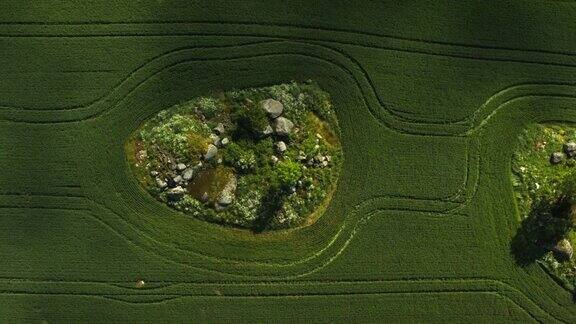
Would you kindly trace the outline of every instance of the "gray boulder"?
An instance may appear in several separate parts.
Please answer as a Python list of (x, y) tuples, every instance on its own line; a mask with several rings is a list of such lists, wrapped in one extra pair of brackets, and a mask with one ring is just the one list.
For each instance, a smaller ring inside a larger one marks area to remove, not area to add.
[(265, 110), (270, 118), (276, 118), (280, 116), (282, 114), (283, 110), (283, 104), (280, 102), (276, 100), (272, 99), (265, 99), (260, 102), (261, 107)]
[(214, 134), (210, 134), (210, 139), (211, 137), (212, 142), (214, 145), (218, 145), (220, 141), (220, 137), (219, 136)]
[(561, 262), (570, 260), (572, 257), (573, 253), (573, 249), (570, 243), (567, 239), (562, 239), (554, 246), (551, 249), (556, 259)]
[(266, 136), (271, 135), (274, 131), (272, 127), (273, 126), (267, 125), (265, 129), (262, 131), (262, 135)]
[(561, 152), (555, 152), (551, 154), (550, 159), (550, 163), (555, 164), (557, 164), (563, 161), (565, 157), (565, 155)]
[(287, 150), (287, 146), (284, 141), (280, 141), (275, 144), (277, 152), (282, 153), (286, 151)]
[(167, 182), (159, 178), (156, 178), (155, 181), (156, 181), (156, 185), (160, 188), (162, 189), (167, 187), (168, 186)]
[(209, 144), (207, 151), (204, 156), (204, 159), (207, 160), (211, 159), (215, 157), (218, 151), (218, 149), (215, 145), (211, 144)]
[(277, 157), (273, 155), (272, 157), (271, 155), (271, 159), (270, 159), (273, 164), (275, 164), (279, 161), (278, 157)]
[(175, 188), (172, 188), (167, 191), (167, 198), (173, 201), (178, 200), (182, 198), (186, 192), (186, 190), (180, 186), (176, 186)]
[(564, 151), (568, 157), (574, 157), (576, 154), (576, 142), (575, 142), (572, 141), (565, 144), (564, 145)]
[(184, 171), (182, 174), (182, 178), (186, 181), (188, 181), (192, 179), (194, 172), (195, 171), (191, 168), (189, 168), (185, 170)]
[(220, 135), (224, 133), (225, 131), (224, 125), (221, 123), (220, 123), (215, 127), (213, 128), (215, 129), (213, 129), (216, 134)]
[(226, 184), (223, 189), (220, 193), (218, 197), (217, 204), (221, 206), (227, 206), (231, 204), (235, 198), (235, 193), (237, 185), (237, 180), (235, 176), (232, 176)]
[(279, 117), (274, 120), (274, 130), (276, 134), (282, 136), (286, 136), (290, 134), (294, 126), (293, 122), (288, 119), (284, 117)]
[(186, 169), (186, 165), (183, 163), (178, 163), (177, 165), (177, 169), (180, 171), (184, 171), (182, 170)]

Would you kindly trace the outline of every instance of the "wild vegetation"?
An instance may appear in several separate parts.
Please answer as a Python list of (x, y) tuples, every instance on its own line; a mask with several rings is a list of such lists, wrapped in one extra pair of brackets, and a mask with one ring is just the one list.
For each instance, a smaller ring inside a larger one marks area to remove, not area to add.
[(568, 125), (546, 125), (534, 124), (527, 128), (520, 137), (520, 146), (514, 155), (513, 166), (513, 182), (519, 213), (522, 218), (521, 228), (513, 243), (513, 250), (520, 264), (528, 264), (535, 261), (540, 262), (572, 289), (576, 286), (576, 264), (573, 258), (573, 247), (576, 242), (576, 176), (576, 128)]
[(311, 82), (303, 84), (293, 83), (262, 88), (232, 91), (208, 97), (200, 97), (163, 110), (137, 130), (128, 143), (127, 151), (130, 163), (143, 187), (160, 201), (186, 214), (211, 222), (251, 229), (257, 232), (295, 227), (309, 222), (308, 217), (328, 199), (335, 188), (342, 162), (342, 154), (338, 137), (338, 124), (328, 95)]

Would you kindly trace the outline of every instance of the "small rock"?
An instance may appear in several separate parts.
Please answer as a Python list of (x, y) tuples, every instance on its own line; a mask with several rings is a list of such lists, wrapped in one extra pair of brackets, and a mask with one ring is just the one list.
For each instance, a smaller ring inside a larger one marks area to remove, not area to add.
[(260, 102), (261, 107), (265, 110), (270, 118), (276, 118), (282, 114), (283, 110), (283, 104), (280, 102), (276, 100), (272, 99), (265, 99)]
[(289, 191), (291, 192), (289, 193), (295, 193), (296, 191), (296, 187), (292, 186), (294, 187), (290, 187)]
[(274, 120), (274, 130), (278, 135), (282, 136), (286, 136), (290, 134), (294, 126), (293, 122), (288, 119), (284, 117), (279, 117)]
[(182, 174), (182, 178), (187, 181), (191, 180), (193, 176), (194, 172), (195, 171), (191, 168), (187, 168)]
[(574, 142), (569, 142), (565, 144), (564, 145), (564, 151), (568, 157), (574, 157), (576, 154), (576, 143)]
[(331, 162), (332, 161), (332, 157), (330, 155), (326, 155), (325, 157), (328, 162)]
[(159, 175), (159, 172), (154, 170), (152, 170), (151, 172), (150, 170), (150, 175), (153, 177), (155, 177)]
[(270, 158), (272, 163), (274, 164), (278, 162), (279, 158), (278, 160), (278, 157), (274, 156), (270, 156), (272, 157)]
[(215, 145), (218, 145), (220, 141), (220, 137), (219, 136), (214, 134), (210, 134), (210, 138), (212, 139), (212, 143)]
[(136, 283), (136, 288), (142, 288), (146, 285), (145, 284), (144, 280), (138, 280)]
[(218, 124), (213, 130), (216, 134), (220, 135), (224, 133), (225, 131), (224, 125), (222, 123), (218, 123)]
[(555, 152), (551, 154), (550, 159), (550, 163), (555, 164), (557, 164), (563, 161), (565, 157), (563, 153), (559, 152)]
[(322, 135), (318, 133), (315, 134), (318, 139), (323, 139)]
[(175, 188), (172, 188), (167, 191), (168, 198), (173, 201), (176, 200), (178, 200), (182, 198), (186, 192), (186, 190), (180, 186), (176, 186)]
[(175, 179), (173, 179), (176, 184), (181, 184), (183, 180), (183, 177), (179, 175), (175, 177), (173, 178)]
[(223, 189), (219, 195), (217, 203), (222, 206), (227, 206), (231, 204), (235, 197), (235, 193), (237, 185), (237, 181), (235, 176), (232, 176), (226, 184)]
[(562, 239), (554, 246), (551, 249), (556, 259), (561, 262), (570, 260), (572, 257), (573, 253), (573, 249), (570, 243), (567, 239)]
[(167, 182), (159, 178), (156, 178), (156, 184), (158, 187), (162, 189), (167, 187)]
[(262, 132), (263, 135), (266, 136), (271, 135), (273, 133), (273, 129), (272, 126), (268, 125), (267, 125), (265, 129)]
[(227, 145), (229, 143), (229, 139), (226, 137), (222, 139), (221, 138), (220, 144), (223, 146)]
[(204, 156), (204, 159), (207, 160), (212, 159), (215, 155), (216, 157), (217, 151), (218, 153), (218, 148), (214, 145), (213, 144), (209, 144), (207, 151)]
[(275, 144), (276, 148), (276, 150), (280, 153), (282, 153), (286, 151), (287, 147), (285, 143), (286, 142), (280, 141)]
[(324, 160), (323, 162), (322, 160), (322, 165), (323, 167), (327, 167), (329, 163), (327, 162), (329, 161)]
[(177, 168), (180, 172), (181, 171), (185, 170), (187, 166), (183, 163), (179, 163), (177, 164)]

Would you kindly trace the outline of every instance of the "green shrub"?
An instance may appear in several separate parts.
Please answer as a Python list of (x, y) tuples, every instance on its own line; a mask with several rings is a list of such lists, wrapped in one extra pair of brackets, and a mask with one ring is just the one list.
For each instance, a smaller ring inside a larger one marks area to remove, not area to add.
[(222, 104), (217, 99), (208, 97), (203, 97), (199, 99), (198, 100), (196, 104), (196, 105), (199, 111), (208, 119), (215, 117), (222, 109)]
[(280, 161), (276, 167), (275, 172), (276, 177), (280, 186), (287, 188), (295, 186), (302, 175), (302, 166), (301, 164), (291, 160), (284, 160)]
[(154, 144), (160, 149), (169, 153), (177, 157), (181, 157), (186, 156), (189, 152), (189, 134), (192, 133), (206, 134), (208, 130), (197, 120), (191, 116), (186, 116), (178, 114), (174, 114), (163, 122), (151, 127), (147, 128), (146, 127), (140, 132), (140, 136), (147, 148)]
[(235, 142), (231, 142), (223, 151), (223, 159), (224, 163), (233, 167), (239, 172), (247, 172), (255, 169), (257, 160), (254, 152), (240, 145)]
[(236, 106), (234, 111), (231, 117), (232, 121), (238, 125), (236, 137), (258, 137), (263, 130), (269, 125), (269, 121), (266, 112), (262, 109), (256, 105), (252, 104), (246, 105)]

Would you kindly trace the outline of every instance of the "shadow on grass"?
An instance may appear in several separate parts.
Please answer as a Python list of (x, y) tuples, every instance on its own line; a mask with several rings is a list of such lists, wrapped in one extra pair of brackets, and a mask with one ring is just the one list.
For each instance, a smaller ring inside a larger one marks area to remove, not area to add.
[(550, 247), (555, 245), (559, 241), (566, 236), (571, 227), (571, 223), (568, 217), (571, 205), (568, 199), (560, 198), (556, 202), (542, 201), (535, 203), (529, 215), (521, 222), (520, 227), (516, 234), (511, 241), (511, 251), (517, 264), (523, 267), (528, 266), (544, 256), (550, 249)]

